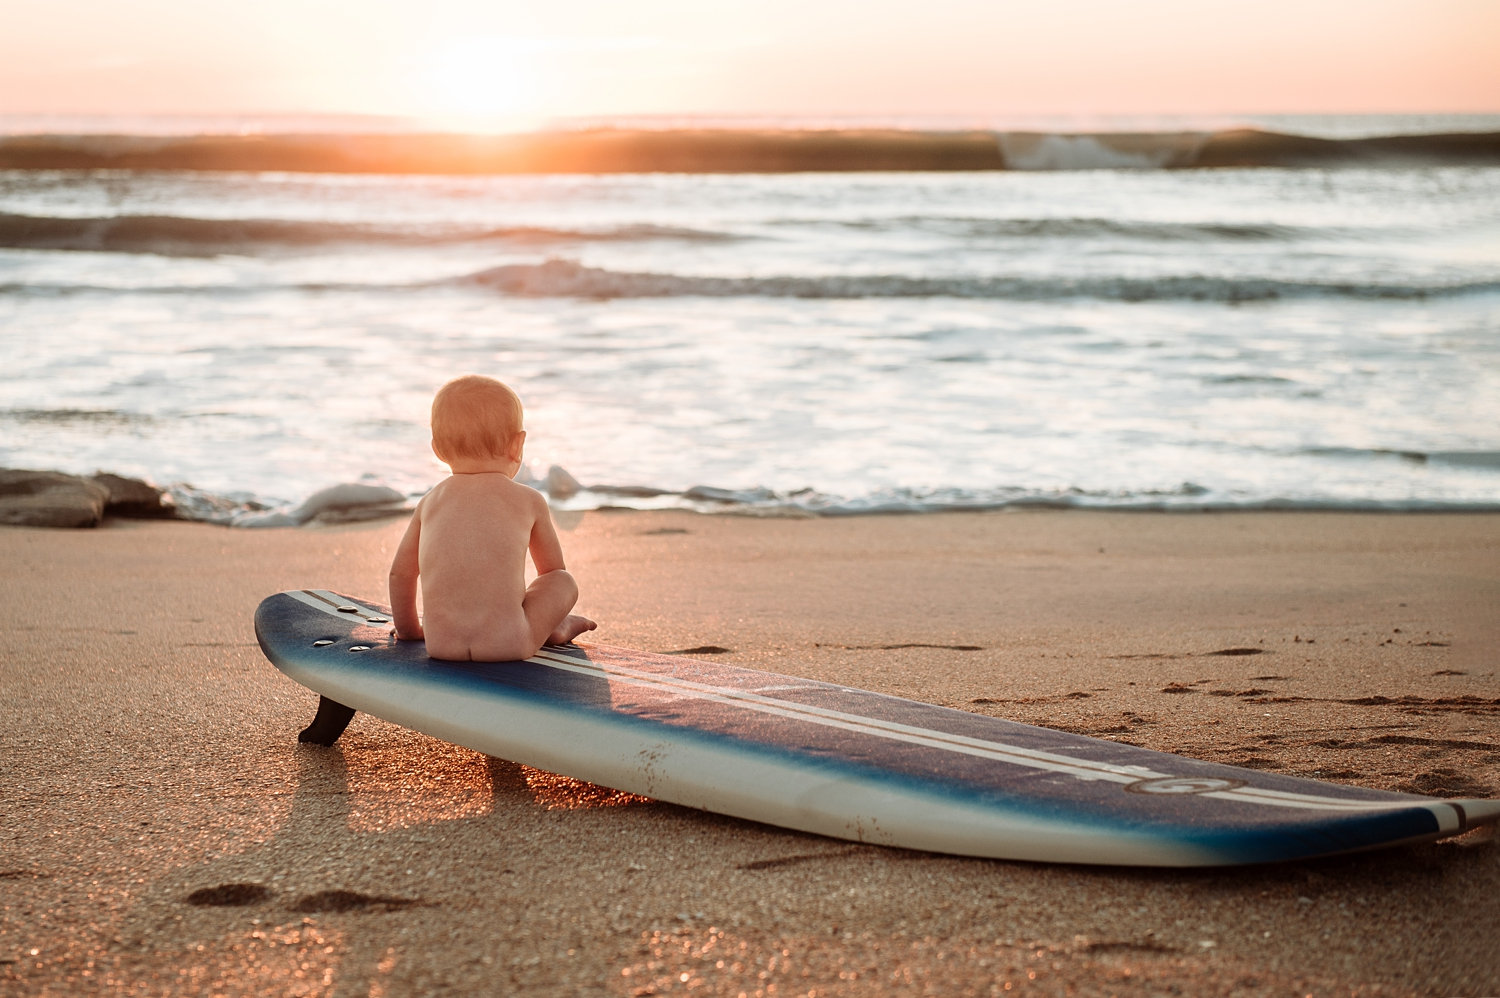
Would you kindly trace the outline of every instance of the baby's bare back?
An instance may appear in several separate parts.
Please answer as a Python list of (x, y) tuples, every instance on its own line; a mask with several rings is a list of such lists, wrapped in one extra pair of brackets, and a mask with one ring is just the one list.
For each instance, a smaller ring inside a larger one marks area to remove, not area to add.
[(540, 496), (502, 474), (456, 474), (440, 483), (424, 498), (417, 514), (421, 519), (418, 557), (427, 647), (433, 657), (462, 660), (505, 660), (518, 640), (530, 634), (522, 606), (525, 590), (525, 556), (536, 520)]

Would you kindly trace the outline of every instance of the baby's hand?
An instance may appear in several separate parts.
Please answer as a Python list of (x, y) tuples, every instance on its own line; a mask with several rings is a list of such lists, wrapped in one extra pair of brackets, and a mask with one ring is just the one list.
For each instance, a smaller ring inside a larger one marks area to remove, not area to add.
[(393, 627), (389, 633), (399, 641), (406, 640), (425, 640), (425, 634), (422, 628), (418, 626), (414, 633), (406, 632), (402, 632)]

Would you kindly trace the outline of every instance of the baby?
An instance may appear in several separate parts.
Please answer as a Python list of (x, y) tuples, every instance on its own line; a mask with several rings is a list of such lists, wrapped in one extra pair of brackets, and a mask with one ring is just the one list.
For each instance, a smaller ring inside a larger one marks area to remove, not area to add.
[[(521, 465), (524, 434), (521, 401), (509, 387), (492, 378), (470, 375), (446, 383), (434, 398), (431, 414), (432, 449), (453, 473), (422, 498), (398, 547), (390, 570), (389, 590), (397, 639), (425, 639), (430, 657), (447, 660), (510, 661), (531, 658), (545, 643), (562, 644), (597, 626), (593, 620), (571, 613), (579, 592), (575, 579), (565, 570), (562, 549), (544, 496), (512, 480)], [(525, 583), (525, 558), (528, 548), (538, 575), (528, 587)], [(425, 613), (420, 620), (416, 609), (419, 578)]]

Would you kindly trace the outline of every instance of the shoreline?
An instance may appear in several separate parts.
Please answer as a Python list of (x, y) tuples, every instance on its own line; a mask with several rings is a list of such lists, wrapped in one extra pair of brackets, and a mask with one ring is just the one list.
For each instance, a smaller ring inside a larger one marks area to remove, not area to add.
[[(17, 778), (1, 789), (0, 992), (105, 993), (136, 987), (162, 993), (513, 991), (531, 993), (807, 993), (987, 993), (1009, 982), (1024, 993), (1481, 994), (1500, 990), (1500, 972), (1486, 942), (1500, 908), (1500, 850), (1492, 833), (1341, 859), (1230, 871), (1152, 871), (977, 861), (853, 845), (617, 795), (483, 756), (361, 715), (333, 751), (295, 746), (316, 699), (263, 661), (249, 625), (257, 600), (278, 590), (312, 585), (380, 599), (401, 521), (249, 532), (190, 522), (115, 520), (98, 532), (0, 528), (4, 689), (13, 719), (0, 736)], [(617, 510), (557, 515), (564, 548), (601, 643), (702, 655), (1257, 769), (1441, 796), (1500, 796), (1500, 514), (1266, 511), (1178, 517), (1075, 509), (792, 519)]]
[[(942, 502), (916, 492), (904, 499), (887, 497), (878, 502), (842, 500), (809, 490), (786, 494), (759, 488), (736, 490), (699, 486), (679, 492), (647, 487), (583, 486), (562, 467), (554, 466), (541, 478), (527, 472), (516, 479), (546, 495), (555, 516), (576, 517), (585, 513), (668, 511), (755, 518), (852, 518), (963, 513), (1012, 513), (1043, 510), (1173, 514), (1278, 512), (1406, 514), (1500, 514), (1500, 502), (1443, 500), (1353, 501), (1271, 498), (1239, 502), (1205, 499), (1210, 491), (1185, 482), (1172, 499), (1116, 496), (1111, 500), (1075, 489), (1049, 495), (1033, 493), (983, 501), (976, 496), (946, 497)], [(97, 528), (110, 519), (167, 519), (255, 529), (377, 521), (409, 515), (423, 493), (404, 493), (383, 484), (347, 482), (321, 488), (296, 503), (268, 503), (247, 494), (219, 495), (178, 482), (163, 489), (146, 480), (100, 471), (90, 476), (63, 472), (0, 468), (0, 525)]]

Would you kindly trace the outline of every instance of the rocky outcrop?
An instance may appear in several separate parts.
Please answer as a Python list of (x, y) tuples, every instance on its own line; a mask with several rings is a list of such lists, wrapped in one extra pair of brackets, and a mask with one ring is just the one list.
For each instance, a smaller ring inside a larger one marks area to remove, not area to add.
[(93, 481), (106, 487), (110, 491), (106, 506), (106, 515), (132, 518), (171, 518), (177, 515), (176, 505), (170, 494), (142, 480), (123, 477), (110, 473), (100, 473), (92, 476)]
[(162, 517), (176, 515), (169, 495), (144, 482), (110, 474), (84, 477), (49, 471), (0, 469), (0, 524), (11, 525), (70, 528), (98, 526), (105, 515)]
[(51, 527), (97, 527), (105, 517), (142, 518), (180, 518), (233, 526), (268, 527), (341, 524), (409, 515), (412, 508), (406, 495), (386, 486), (363, 483), (347, 483), (320, 490), (298, 506), (275, 509), (207, 493), (179, 483), (170, 493), (141, 480), (103, 472), (87, 477), (52, 471), (0, 469), (0, 525)]
[(85, 478), (54, 472), (15, 470), (0, 470), (0, 524), (49, 527), (95, 527), (101, 522), (110, 493), (108, 487)]

